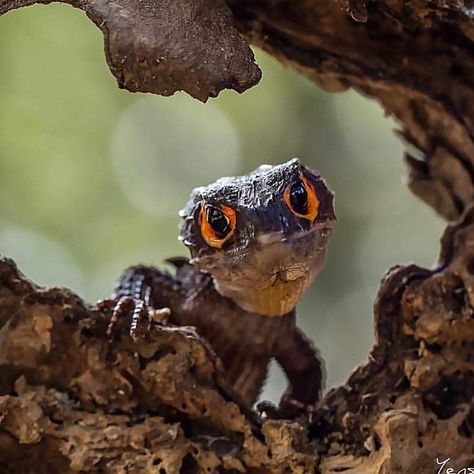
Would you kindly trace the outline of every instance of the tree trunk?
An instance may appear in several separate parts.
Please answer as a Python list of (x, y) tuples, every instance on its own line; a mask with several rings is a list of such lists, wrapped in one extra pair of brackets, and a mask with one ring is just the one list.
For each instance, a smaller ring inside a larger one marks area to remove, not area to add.
[[(325, 0), (116, 0), (70, 0), (104, 30), (107, 60), (120, 85), (130, 90), (169, 94), (182, 89), (203, 101), (227, 87), (243, 91), (260, 80), (260, 72), (244, 39), (257, 45), (328, 90), (338, 91), (351, 87), (379, 101), (400, 123), (400, 134), (406, 141), (410, 189), (450, 222), (442, 239), (439, 266), (432, 271), (411, 265), (391, 269), (383, 280), (374, 308), (376, 340), (367, 364), (353, 372), (346, 384), (328, 392), (309, 421), (263, 420), (237, 401), (229, 389), (219, 363), (208, 346), (192, 329), (155, 326), (146, 338), (135, 343), (123, 334), (110, 344), (105, 337), (106, 318), (69, 291), (39, 288), (22, 276), (10, 259), (0, 259), (0, 465), (2, 472), (98, 472), (163, 473), (209, 472), (304, 473), (309, 472), (362, 474), (459, 472), (465, 474), (474, 468), (474, 102), (474, 8), (469, 1)], [(0, 13), (36, 2), (29, 0), (0, 0)]]

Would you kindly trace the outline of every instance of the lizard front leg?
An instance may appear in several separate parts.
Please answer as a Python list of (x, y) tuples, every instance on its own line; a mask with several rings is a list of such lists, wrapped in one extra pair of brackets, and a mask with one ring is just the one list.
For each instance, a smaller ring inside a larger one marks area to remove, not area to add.
[[(97, 307), (102, 310), (112, 312), (106, 335), (111, 336), (119, 321), (124, 316), (131, 315), (130, 334), (133, 338), (137, 338), (137, 331), (140, 323), (144, 318), (148, 318), (148, 328), (153, 321), (164, 321), (170, 314), (169, 304), (175, 299), (179, 290), (177, 283), (172, 276), (153, 267), (137, 266), (125, 270), (116, 285), (110, 298), (98, 302)], [(169, 302), (168, 304), (159, 304), (164, 301)]]
[(314, 409), (314, 405), (320, 397), (322, 388), (323, 374), (322, 362), (319, 358), (316, 350), (309, 339), (297, 328), (294, 323), (290, 328), (286, 328), (286, 332), (279, 337), (275, 343), (275, 347), (274, 356), (284, 371), (289, 381), (289, 385), (285, 393), (282, 397), (278, 411), (282, 417), (290, 416), (291, 417), (298, 413), (304, 412), (309, 413)]

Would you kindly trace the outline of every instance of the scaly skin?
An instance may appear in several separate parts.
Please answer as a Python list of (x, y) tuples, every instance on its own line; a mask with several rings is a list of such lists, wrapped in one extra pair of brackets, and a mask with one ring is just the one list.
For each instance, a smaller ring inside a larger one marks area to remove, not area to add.
[[(206, 338), (222, 362), (228, 378), (237, 394), (250, 406), (255, 402), (265, 380), (270, 361), (275, 358), (287, 376), (290, 384), (280, 403), (280, 414), (287, 415), (314, 405), (321, 391), (322, 375), (321, 363), (313, 346), (296, 326), (294, 307), (323, 265), (327, 242), (334, 222), (333, 196), (319, 176), (313, 171), (294, 160), (279, 166), (260, 168), (248, 176), (222, 179), (211, 185), (194, 190), (188, 203), (180, 215), (184, 218), (180, 239), (190, 248), (192, 259), (176, 258), (169, 261), (178, 269), (173, 276), (154, 267), (138, 266), (127, 269), (120, 279), (110, 299), (99, 302), (99, 308), (112, 310), (110, 334), (119, 319), (126, 314), (132, 314), (131, 333), (135, 337), (140, 321), (145, 317), (151, 322), (167, 318), (170, 324), (195, 326), (200, 334)], [(217, 227), (211, 217), (208, 205), (227, 213), (223, 216), (217, 212)], [(221, 232), (216, 233), (208, 221)], [(299, 202), (297, 193), (303, 194)]]

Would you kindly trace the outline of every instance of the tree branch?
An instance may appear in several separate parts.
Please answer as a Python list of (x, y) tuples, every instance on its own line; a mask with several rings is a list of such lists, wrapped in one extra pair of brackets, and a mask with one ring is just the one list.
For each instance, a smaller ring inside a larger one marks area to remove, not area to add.
[[(329, 91), (340, 91), (351, 87), (379, 101), (388, 113), (400, 120), (400, 135), (407, 143), (406, 162), (409, 169), (408, 185), (412, 191), (448, 220), (456, 220), (474, 200), (474, 95), (472, 85), (474, 81), (474, 10), (467, 1), (448, 1), (338, 0), (327, 1), (305, 0), (296, 2), (292, 0), (161, 0), (145, 3), (141, 0), (120, 0), (116, 2), (84, 0), (67, 0), (70, 4), (85, 11), (104, 33), (107, 61), (120, 86), (129, 90), (169, 95), (180, 89), (203, 101), (215, 96), (226, 87), (241, 92), (258, 83), (261, 74), (248, 46), (234, 27), (234, 22), (249, 42), (261, 47), (287, 65), (301, 72)], [(35, 3), (50, 3), (50, 0), (0, 0), (0, 15), (10, 10)]]
[[(234, 27), (232, 14), (223, 0), (120, 0), (112, 2), (105, 0), (63, 0), (82, 11), (103, 31), (107, 62), (120, 87), (133, 92), (149, 92), (167, 96), (181, 90), (202, 101), (218, 95), (221, 90), (228, 88), (241, 92), (259, 82), (262, 73), (255, 63), (252, 51)], [(0, 15), (14, 9), (38, 3), (52, 4), (52, 0), (0, 0)]]
[[(0, 467), (9, 472), (142, 472), (146, 473), (225, 472), (283, 473), (294, 472), (353, 473), (437, 472), (436, 458), (451, 458), (449, 467), (457, 469), (474, 465), (474, 213), (472, 209), (474, 166), (474, 48), (473, 11), (465, 1), (338, 0), (331, 1), (303, 0), (209, 0), (140, 2), (127, 0), (116, 3), (75, 1), (105, 33), (107, 60), (120, 85), (134, 91), (149, 91), (166, 95), (181, 89), (204, 101), (227, 86), (241, 91), (256, 83), (261, 76), (248, 47), (233, 25), (252, 42), (329, 90), (338, 91), (351, 87), (377, 100), (400, 121), (400, 134), (409, 146), (406, 153), (410, 189), (452, 223), (443, 236), (440, 263), (434, 271), (411, 266), (392, 268), (382, 283), (375, 306), (376, 343), (366, 364), (355, 371), (344, 385), (329, 392), (317, 407), (311, 424), (260, 419), (233, 396), (211, 348), (190, 329), (156, 325), (144, 340), (134, 343), (124, 333), (112, 344), (105, 339), (105, 318), (68, 290), (39, 288), (24, 278), (9, 259), (0, 260)], [(0, 14), (34, 2), (30, 0), (0, 0)]]
[[(474, 89), (474, 24), (472, 20), (474, 11), (466, 6), (466, 2), (444, 2), (428, 1), (406, 2), (387, 0), (376, 0), (368, 3), (358, 0), (325, 2), (313, 0), (294, 2), (290, 0), (228, 0), (239, 28), (253, 44), (258, 45), (285, 64), (301, 72), (329, 91), (340, 91), (351, 87), (379, 101), (389, 115), (395, 116), (401, 124), (400, 136), (407, 142), (406, 162), (409, 169), (409, 188), (446, 219), (454, 220), (472, 203), (474, 196), (473, 178), (474, 174)], [(351, 4), (357, 18), (366, 19), (366, 23), (357, 22), (341, 10), (341, 2), (347, 10)]]
[(50, 472), (119, 472), (128, 468), (130, 472), (259, 472), (264, 473), (311, 472), (317, 465), (322, 473), (337, 473), (433, 472), (436, 458), (446, 453), (462, 468), (472, 463), (474, 423), (474, 294), (474, 210), (467, 213), (462, 222), (448, 227), (443, 239), (440, 266), (431, 272), (413, 265), (391, 269), (382, 283), (375, 307), (376, 343), (366, 364), (355, 371), (346, 384), (329, 392), (318, 406), (311, 424), (280, 420), (261, 420), (233, 396), (211, 348), (190, 328), (155, 325), (145, 338), (134, 343), (123, 330), (112, 344), (104, 337), (108, 320), (66, 289), (40, 289), (19, 273), (11, 259), (0, 260), (0, 362), (0, 467), (31, 473), (40, 466)]

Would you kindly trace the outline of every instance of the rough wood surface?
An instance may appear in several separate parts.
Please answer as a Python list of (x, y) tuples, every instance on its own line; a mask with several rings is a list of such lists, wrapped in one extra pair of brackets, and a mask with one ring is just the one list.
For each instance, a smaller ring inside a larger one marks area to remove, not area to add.
[[(0, 261), (0, 472), (127, 472), (131, 473), (242, 472), (269, 473), (308, 472), (364, 474), (413, 473), (438, 473), (437, 460), (450, 459), (448, 467), (465, 474), (474, 464), (474, 147), (474, 8), (469, 1), (407, 0), (192, 0), (188, 1), (98, 0), (70, 1), (85, 12), (104, 31), (107, 60), (121, 87), (167, 95), (181, 89), (204, 101), (226, 87), (242, 91), (259, 81), (260, 75), (244, 37), (329, 90), (338, 91), (351, 87), (377, 100), (400, 122), (400, 134), (407, 143), (406, 160), (411, 190), (451, 222), (442, 241), (440, 264), (434, 271), (410, 266), (391, 269), (382, 283), (375, 306), (376, 343), (366, 364), (355, 371), (344, 385), (329, 392), (316, 409), (312, 423), (260, 419), (231, 395), (211, 348), (191, 330), (158, 326), (136, 344), (123, 334), (112, 345), (105, 339), (105, 318), (67, 290), (38, 288), (20, 274), (11, 260)], [(0, 13), (31, 4), (35, 0), (0, 0)]]
[[(203, 101), (215, 96), (223, 89), (227, 88), (242, 92), (260, 81), (261, 74), (251, 50), (234, 26), (231, 12), (223, 0), (63, 0), (73, 6), (82, 9), (103, 32), (107, 62), (119, 85), (133, 92), (141, 91), (164, 95), (171, 95), (180, 89)], [(0, 0), (0, 15), (14, 9), (37, 3), (52, 3), (52, 0)]]
[(428, 1), (376, 0), (369, 2), (358, 0), (323, 1), (317, 0), (228, 0), (239, 28), (252, 42), (330, 91), (340, 91), (350, 87), (378, 100), (389, 114), (394, 116), (400, 121), (400, 134), (407, 143), (406, 162), (409, 169), (409, 185), (411, 190), (447, 219), (455, 220), (474, 199), (474, 150), (474, 46), (474, 8), (471, 1)]
[(105, 337), (107, 320), (68, 290), (39, 288), (22, 276), (10, 259), (0, 260), (0, 468), (8, 472), (100, 472), (167, 473), (208, 472), (309, 473), (381, 473), (437, 472), (436, 459), (450, 458), (457, 469), (474, 464), (474, 211), (470, 211), (459, 224), (449, 226), (444, 237), (440, 265), (433, 271), (412, 266), (392, 268), (382, 283), (375, 307), (376, 343), (366, 364), (355, 371), (346, 384), (329, 392), (317, 407), (313, 421), (261, 420), (231, 394), (222, 371), (210, 347), (192, 329), (156, 325), (146, 337), (134, 343), (124, 330), (112, 344)]
[(172, 474), (176, 473), (243, 472), (253, 468), (258, 472), (309, 472), (315, 464), (316, 457), (305, 440), (305, 428), (294, 422), (272, 421), (262, 424), (256, 415), (232, 398), (211, 348), (190, 328), (157, 326), (135, 344), (125, 332), (111, 343), (104, 337), (108, 321), (67, 289), (41, 289), (20, 274), (11, 259), (1, 259), (0, 268), (0, 472), (19, 473), (116, 472)]

